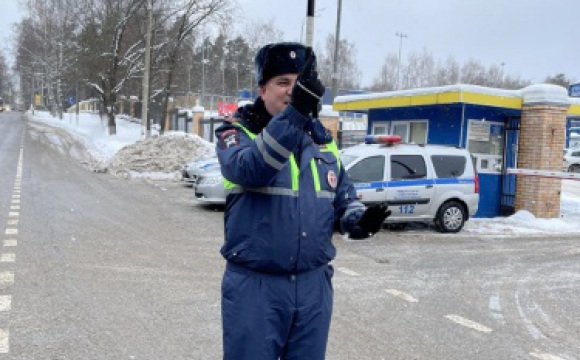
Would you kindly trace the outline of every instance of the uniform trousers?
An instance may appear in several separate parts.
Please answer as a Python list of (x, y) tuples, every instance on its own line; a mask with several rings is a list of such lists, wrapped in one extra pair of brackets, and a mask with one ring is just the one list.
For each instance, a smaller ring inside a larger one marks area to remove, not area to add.
[(334, 269), (329, 264), (307, 272), (292, 274), (271, 274), (254, 271), (228, 261), (222, 282), (222, 315), (224, 360), (321, 360), (325, 358), (326, 347), (332, 312), (333, 298), (332, 278)]

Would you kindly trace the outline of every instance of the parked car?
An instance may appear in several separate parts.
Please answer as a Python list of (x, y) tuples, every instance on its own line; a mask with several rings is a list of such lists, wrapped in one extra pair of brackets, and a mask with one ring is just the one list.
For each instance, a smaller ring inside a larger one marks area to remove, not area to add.
[(213, 166), (208, 168), (197, 175), (197, 180), (193, 187), (196, 200), (204, 203), (218, 205), (226, 204), (226, 194), (223, 182), (223, 178), (220, 167), (218, 162), (217, 167)]
[(477, 212), (479, 199), (479, 181), (471, 154), (465, 149), (444, 146), (404, 144), (393, 143), (393, 138), (388, 136), (368, 136), (367, 141), (372, 143), (353, 146), (341, 151), (341, 159), (360, 200), (366, 204), (387, 203), (392, 212), (386, 223), (390, 229), (402, 229), (410, 222), (426, 222), (433, 223), (439, 232), (457, 232), (461, 230), (468, 219)]
[(564, 155), (564, 171), (579, 173), (580, 171), (580, 149), (575, 148), (577, 149), (566, 149)]
[(209, 170), (213, 168), (219, 168), (219, 163), (217, 157), (204, 160), (193, 160), (186, 164), (182, 169), (182, 180), (193, 185), (197, 182), (197, 179), (200, 173)]

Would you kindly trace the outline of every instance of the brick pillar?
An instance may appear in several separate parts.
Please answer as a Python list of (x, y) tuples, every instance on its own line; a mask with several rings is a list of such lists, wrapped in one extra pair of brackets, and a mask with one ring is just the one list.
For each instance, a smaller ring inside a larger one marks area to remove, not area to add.
[[(543, 84), (528, 86), (522, 91), (523, 101), (520, 130), (518, 141), (518, 151), (517, 168), (539, 170), (562, 171), (562, 157), (565, 140), (566, 117), (569, 106), (569, 100), (566, 90), (559, 86)], [(515, 210), (527, 210), (539, 218), (558, 218), (560, 214), (561, 179), (546, 178), (533, 176), (518, 175), (515, 200)]]
[(203, 131), (202, 126), (200, 121), (203, 119), (204, 115), (204, 109), (202, 108), (196, 107), (193, 112), (192, 117), (192, 132), (202, 137), (203, 137)]
[(338, 138), (338, 133), (339, 119), (338, 117), (326, 116), (320, 116), (319, 119), (326, 129), (330, 130), (330, 131), (334, 139), (337, 140)]

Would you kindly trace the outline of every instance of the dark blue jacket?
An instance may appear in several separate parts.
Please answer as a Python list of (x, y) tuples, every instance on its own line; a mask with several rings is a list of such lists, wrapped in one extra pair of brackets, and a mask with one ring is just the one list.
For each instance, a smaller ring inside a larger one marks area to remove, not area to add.
[[(266, 126), (257, 134), (251, 132), (253, 111), (238, 111), (236, 121), (222, 125), (215, 131), (218, 141), (216, 148), (223, 176), (236, 186), (229, 190), (224, 217), (225, 223), (225, 243), (220, 251), (226, 260), (256, 271), (271, 273), (296, 273), (311, 270), (326, 264), (335, 257), (336, 251), (332, 243), (335, 220), (352, 221), (353, 217), (348, 215), (365, 207), (357, 199), (355, 191), (337, 157), (323, 145), (317, 145), (303, 128), (309, 120), (288, 104), (286, 109), (268, 121)], [(292, 159), (293, 157), (298, 168), (292, 169)], [(342, 224), (343, 229), (351, 224)]]

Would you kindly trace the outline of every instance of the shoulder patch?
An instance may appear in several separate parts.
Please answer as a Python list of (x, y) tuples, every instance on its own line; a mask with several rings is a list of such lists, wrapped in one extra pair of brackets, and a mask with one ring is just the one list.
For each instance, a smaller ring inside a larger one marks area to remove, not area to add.
[(235, 129), (230, 129), (222, 133), (219, 141), (219, 145), (224, 149), (239, 145), (239, 134), (237, 130)]

